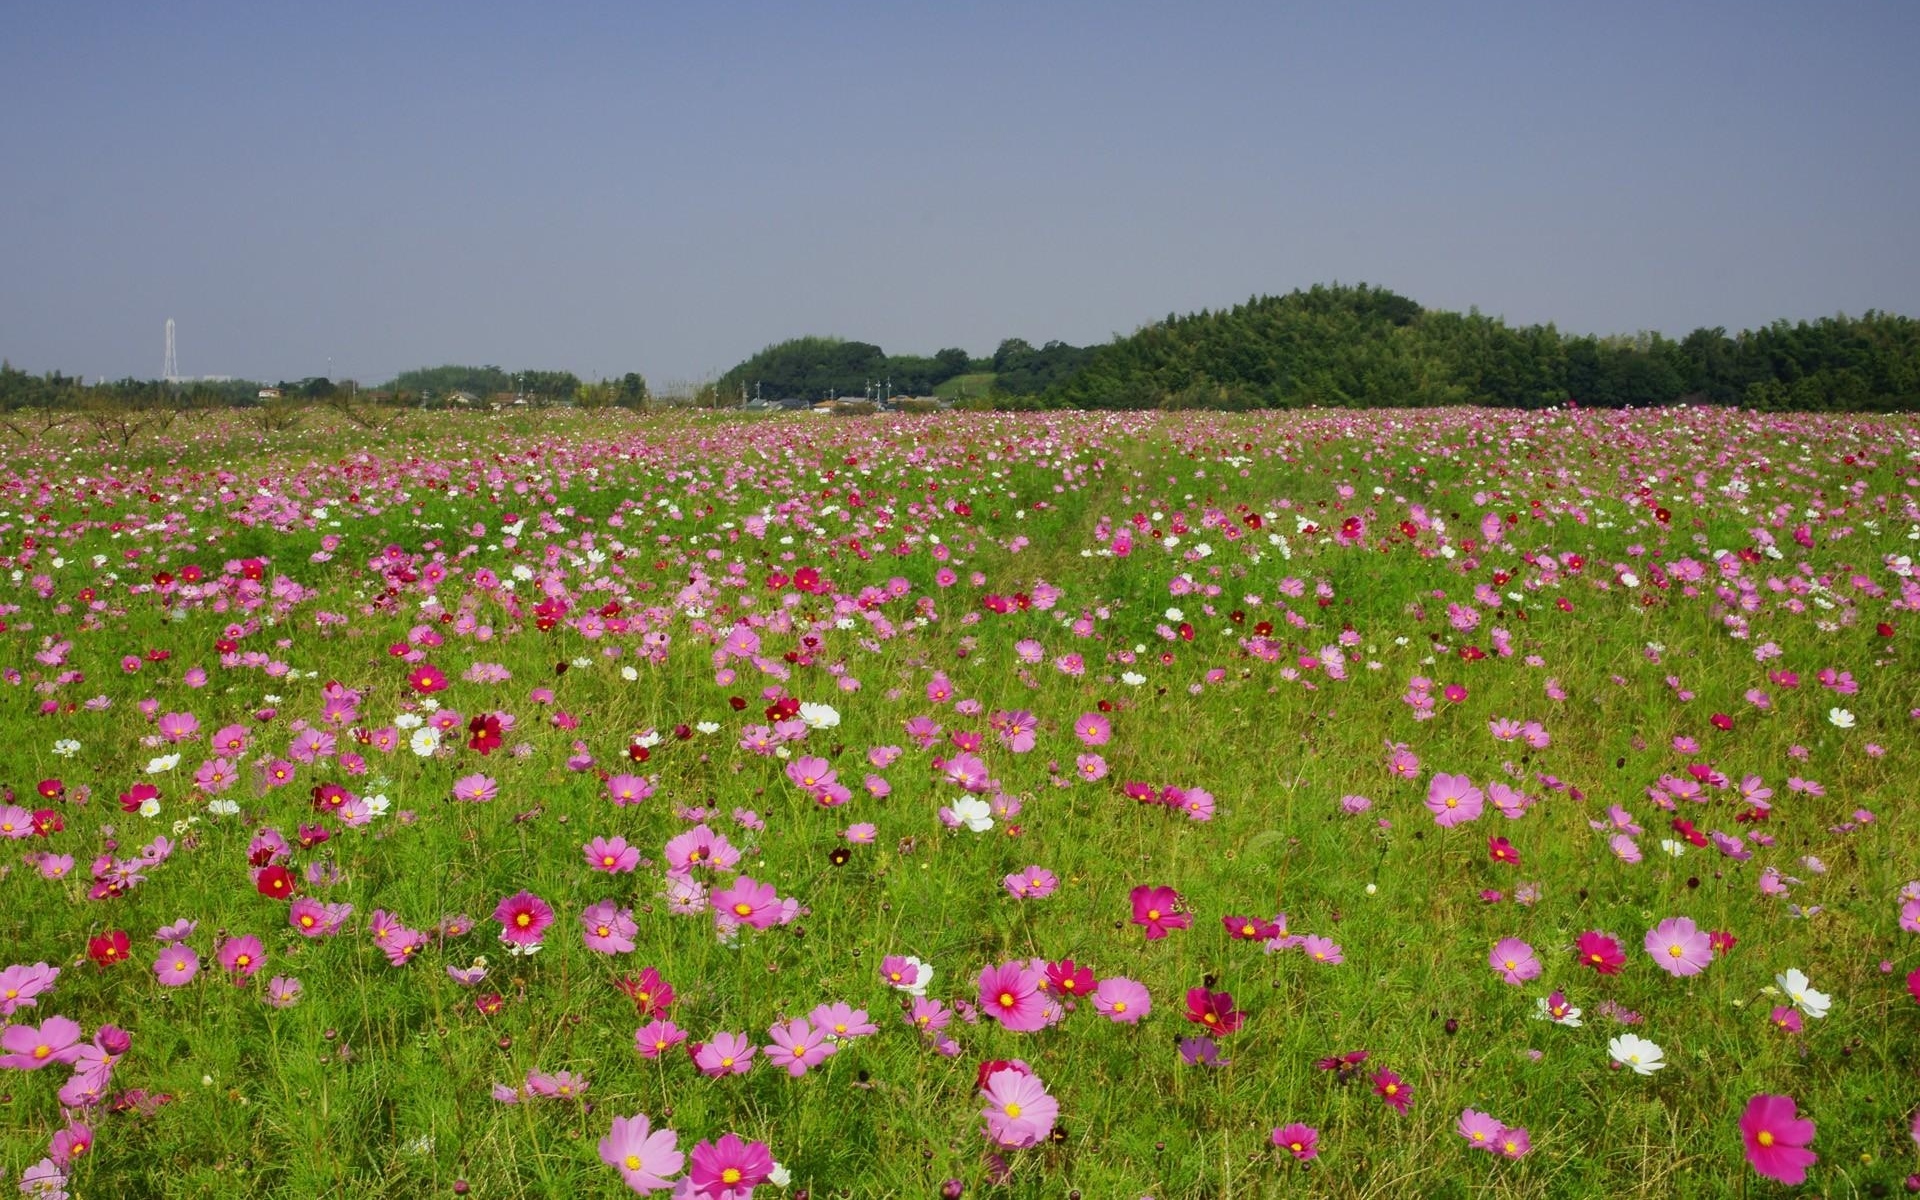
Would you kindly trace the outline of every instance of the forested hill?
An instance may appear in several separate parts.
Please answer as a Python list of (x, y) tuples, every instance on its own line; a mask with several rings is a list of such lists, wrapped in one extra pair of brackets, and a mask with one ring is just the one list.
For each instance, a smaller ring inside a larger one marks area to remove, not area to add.
[(1103, 345), (1082, 348), (1051, 341), (1041, 347), (1010, 337), (988, 358), (949, 348), (929, 357), (887, 354), (877, 345), (831, 338), (805, 337), (771, 346), (729, 371), (720, 381), (723, 395), (759, 390), (766, 399), (861, 394), (868, 384), (890, 383), (894, 396), (933, 393), (987, 399), (1007, 407), (1119, 408), (1482, 405), (1532, 408), (1571, 400), (1593, 406), (1651, 406), (1686, 401), (1778, 410), (1920, 409), (1920, 321), (1877, 312), (1793, 324), (1783, 321), (1742, 333), (1703, 327), (1677, 340), (1655, 333), (1610, 337), (1564, 334), (1552, 325), (1510, 326), (1497, 317), (1430, 309), (1382, 287), (1323, 285), (1218, 310), (1167, 318)]
[(1769, 410), (1920, 409), (1920, 321), (1881, 313), (1771, 326), (1730, 336), (1724, 329), (1698, 329), (1678, 341), (1655, 334), (1607, 338), (1563, 335), (1553, 325), (1514, 327), (1482, 314), (1428, 310), (1388, 290), (1362, 286), (1319, 286), (1278, 297), (1260, 297), (1226, 310), (1171, 317), (1093, 350), (1082, 370), (1040, 398), (1047, 405), (1088, 408), (1486, 405), (1534, 408), (1569, 400), (1596, 406), (1659, 405), (1685, 400)]

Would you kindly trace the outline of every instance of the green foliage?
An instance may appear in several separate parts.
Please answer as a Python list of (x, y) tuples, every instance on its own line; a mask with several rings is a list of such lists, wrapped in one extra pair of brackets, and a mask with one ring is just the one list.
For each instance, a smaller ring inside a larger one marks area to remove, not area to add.
[[(1920, 408), (1920, 322), (1877, 312), (1790, 325), (1784, 321), (1730, 338), (1723, 329), (1699, 329), (1677, 342), (1652, 332), (1628, 338), (1561, 335), (1552, 325), (1517, 328), (1481, 314), (1426, 310), (1389, 290), (1364, 286), (1319, 286), (1278, 297), (1257, 297), (1229, 310), (1174, 316), (1087, 353), (1084, 369), (1047, 388), (1049, 404), (1091, 409), (1434, 406), (1463, 403), (1532, 409), (1571, 400), (1592, 407), (1658, 406), (1682, 401), (1819, 411)], [(1002, 344), (1016, 358), (1027, 350), (1024, 342)]]

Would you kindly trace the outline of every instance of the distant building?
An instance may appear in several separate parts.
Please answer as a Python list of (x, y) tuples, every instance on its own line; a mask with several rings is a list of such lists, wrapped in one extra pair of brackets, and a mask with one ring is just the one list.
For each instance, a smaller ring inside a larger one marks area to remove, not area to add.
[(465, 407), (469, 407), (479, 402), (479, 397), (467, 391), (454, 391), (448, 395), (446, 399), (449, 404)]
[(277, 400), (282, 398), (282, 389), (275, 387), (260, 388), (257, 394), (257, 399), (262, 401), (271, 400)]

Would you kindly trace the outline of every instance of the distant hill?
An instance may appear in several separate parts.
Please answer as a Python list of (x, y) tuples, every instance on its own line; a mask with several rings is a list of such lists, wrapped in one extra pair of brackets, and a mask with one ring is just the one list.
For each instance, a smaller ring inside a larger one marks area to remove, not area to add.
[(990, 359), (967, 359), (963, 350), (945, 350), (930, 358), (887, 355), (876, 345), (831, 338), (802, 338), (769, 347), (723, 376), (723, 393), (759, 382), (766, 398), (858, 394), (867, 381), (891, 378), (894, 394), (986, 395), (1003, 405), (1086, 408), (1229, 408), (1437, 406), (1451, 403), (1536, 408), (1569, 400), (1601, 407), (1664, 405), (1682, 400), (1776, 410), (1920, 410), (1920, 321), (1872, 311), (1728, 334), (1724, 328), (1699, 328), (1678, 341), (1656, 333), (1606, 337), (1563, 334), (1553, 324), (1518, 327), (1479, 313), (1428, 309), (1383, 287), (1335, 284), (1251, 299), (1228, 309), (1173, 315), (1095, 348), (1006, 339)]

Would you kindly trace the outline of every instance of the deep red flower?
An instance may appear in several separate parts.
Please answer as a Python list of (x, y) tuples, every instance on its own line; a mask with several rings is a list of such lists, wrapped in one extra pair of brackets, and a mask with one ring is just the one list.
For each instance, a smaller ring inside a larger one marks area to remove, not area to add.
[(676, 998), (675, 989), (661, 977), (654, 967), (646, 967), (638, 975), (626, 977), (616, 981), (616, 986), (633, 1000), (640, 1014), (645, 1017), (663, 1016), (672, 1006)]
[(497, 715), (491, 714), (475, 715), (469, 722), (468, 727), (470, 736), (467, 746), (485, 757), (502, 745), (501, 723)]
[(159, 798), (159, 790), (153, 785), (144, 781), (133, 784), (126, 793), (120, 794), (119, 801), (122, 811), (130, 813), (137, 812), (146, 800)]
[(1066, 997), (1090, 995), (1095, 987), (1095, 978), (1091, 969), (1069, 958), (1046, 965), (1044, 988), (1060, 996)]
[(423, 663), (416, 666), (408, 676), (408, 683), (419, 694), (432, 694), (443, 690), (449, 685), (445, 674), (431, 664)]
[(1218, 1037), (1238, 1030), (1244, 1022), (1245, 1014), (1234, 1009), (1232, 996), (1227, 992), (1214, 993), (1204, 987), (1189, 989), (1187, 996), (1187, 1020), (1200, 1026), (1203, 1034), (1209, 1037)]
[(283, 866), (274, 863), (261, 869), (255, 881), (256, 889), (260, 894), (277, 899), (290, 899), (295, 893), (295, 884), (292, 874)]
[(1516, 867), (1520, 865), (1520, 857), (1507, 838), (1497, 836), (1489, 838), (1489, 856), (1492, 861)]
[(1735, 935), (1728, 931), (1711, 931), (1710, 936), (1710, 951), (1716, 957), (1726, 954), (1736, 945), (1738, 940)]
[(64, 819), (53, 809), (38, 809), (33, 812), (31, 821), (33, 829), (38, 836), (49, 837), (56, 833), (64, 831)]
[(100, 966), (104, 968), (126, 960), (130, 953), (130, 941), (127, 932), (115, 930), (102, 935), (90, 938), (88, 944), (88, 955)]
[(1222, 918), (1224, 927), (1231, 937), (1237, 940), (1263, 941), (1278, 935), (1279, 930), (1276, 924), (1253, 917), (1228, 915)]

